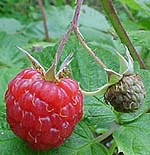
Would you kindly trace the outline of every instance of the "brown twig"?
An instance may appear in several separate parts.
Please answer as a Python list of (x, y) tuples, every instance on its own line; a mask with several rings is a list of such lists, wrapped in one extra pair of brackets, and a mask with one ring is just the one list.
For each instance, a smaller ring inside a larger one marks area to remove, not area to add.
[(51, 40), (49, 38), (48, 30), (47, 26), (46, 19), (43, 6), (42, 1), (43, 0), (38, 0), (38, 3), (42, 17), (44, 29), (45, 31), (45, 40), (47, 41)]
[(123, 44), (125, 44), (128, 48), (130, 52), (131, 55), (133, 55), (131, 56), (137, 60), (139, 64), (142, 69), (146, 69), (146, 67), (143, 61), (137, 52), (129, 38), (119, 19), (116, 13), (112, 3), (112, 0), (100, 0), (103, 7), (105, 11), (113, 26), (115, 30)]

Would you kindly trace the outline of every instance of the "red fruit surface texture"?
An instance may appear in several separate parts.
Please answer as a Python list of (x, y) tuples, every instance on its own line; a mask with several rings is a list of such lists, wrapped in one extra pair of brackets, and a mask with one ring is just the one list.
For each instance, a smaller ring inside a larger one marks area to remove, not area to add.
[(31, 69), (24, 69), (11, 80), (8, 85), (8, 88), (5, 95), (6, 109), (7, 117), (7, 121), (10, 127), (15, 134), (27, 142), (33, 149), (42, 150), (46, 150), (53, 147), (56, 147), (63, 143), (66, 138), (70, 136), (75, 126), (82, 116), (82, 107), (83, 97), (80, 91), (77, 83), (73, 80), (69, 78), (65, 78), (55, 83), (50, 82), (43, 80), (42, 76), (37, 70)]

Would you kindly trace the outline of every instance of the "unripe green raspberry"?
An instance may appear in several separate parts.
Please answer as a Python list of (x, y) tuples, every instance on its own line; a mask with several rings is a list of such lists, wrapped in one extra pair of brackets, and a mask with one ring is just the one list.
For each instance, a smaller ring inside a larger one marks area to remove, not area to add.
[(144, 101), (145, 95), (145, 91), (143, 83), (139, 75), (135, 74), (130, 74), (132, 75), (124, 75), (121, 80), (117, 83), (109, 87), (106, 92), (104, 96), (106, 103), (110, 103), (114, 108), (116, 111), (123, 112), (128, 112), (132, 111), (137, 110)]
[(133, 111), (138, 110), (142, 103), (144, 103), (145, 93), (146, 95), (143, 83), (139, 75), (134, 73), (134, 62), (129, 52), (127, 47), (125, 47), (126, 51), (126, 58), (123, 57), (119, 52), (115, 51), (119, 59), (120, 65), (120, 69), (119, 73), (113, 70), (109, 69), (105, 66), (104, 69), (106, 71), (107, 83), (99, 88), (95, 91), (92, 92), (82, 91), (85, 95), (91, 95), (104, 94), (104, 98), (107, 104), (109, 104), (109, 103), (113, 106), (116, 111), (121, 112), (135, 112)]

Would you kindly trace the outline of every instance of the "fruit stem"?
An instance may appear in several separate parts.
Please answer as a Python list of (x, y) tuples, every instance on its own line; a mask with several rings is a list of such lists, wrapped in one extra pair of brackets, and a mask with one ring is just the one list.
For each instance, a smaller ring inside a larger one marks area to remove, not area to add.
[[(77, 25), (77, 23), (81, 7), (81, 6), (83, 2), (83, 0), (77, 0), (76, 5), (76, 7), (74, 13), (73, 18), (67, 30), (62, 38), (57, 50), (56, 54), (55, 55), (53, 63), (50, 68), (49, 68), (45, 74), (46, 79), (49, 81), (55, 81), (56, 79), (55, 75), (57, 64), (61, 55), (61, 54), (66, 42), (67, 42), (68, 38), (70, 35), (70, 34), (73, 30), (73, 25)], [(51, 78), (52, 76), (52, 80)]]
[(146, 67), (143, 61), (137, 52), (129, 38), (119, 19), (116, 13), (112, 3), (112, 0), (100, 0), (101, 3), (103, 8), (104, 8), (104, 10), (112, 24), (115, 30), (119, 37), (122, 42), (123, 43), (127, 46), (130, 52), (130, 53), (134, 59), (135, 58), (138, 62), (139, 64), (142, 69), (146, 69)]
[(48, 81), (56, 81), (56, 70), (57, 64), (59, 59), (64, 46), (72, 30), (72, 26), (70, 23), (70, 25), (62, 39), (60, 43), (54, 58), (53, 64), (51, 66), (46, 72), (45, 75), (45, 79)]
[(65, 33), (60, 43), (56, 53), (55, 56), (54, 60), (53, 65), (54, 66), (56, 67), (58, 62), (61, 55), (62, 49), (63, 51), (64, 46), (67, 41), (68, 37), (69, 37), (71, 32), (73, 28), (72, 29), (72, 24), (70, 24), (69, 27)]
[(66, 42), (67, 42), (68, 36), (69, 38), (71, 31), (72, 33), (73, 27), (73, 25), (76, 25), (77, 27), (77, 23), (81, 7), (81, 6), (83, 2), (83, 0), (77, 0), (76, 5), (76, 6), (73, 17), (72, 21), (69, 26), (69, 27), (61, 40), (61, 41), (57, 50), (54, 60), (54, 62), (53, 62), (55, 67), (56, 67), (62, 51)]
[(101, 135), (92, 140), (92, 143), (97, 143), (98, 141), (98, 143), (102, 141), (112, 134), (119, 126), (120, 128), (120, 125), (116, 123), (114, 123), (110, 129)]
[(75, 25), (74, 24), (73, 29), (75, 34), (77, 38), (81, 44), (87, 51), (95, 60), (97, 63), (98, 64), (104, 69), (108, 69), (107, 68), (103, 62), (102, 62), (100, 58), (99, 59), (91, 49), (89, 46), (88, 48), (88, 46), (84, 40), (84, 37), (83, 39), (82, 35), (79, 30), (77, 26)]

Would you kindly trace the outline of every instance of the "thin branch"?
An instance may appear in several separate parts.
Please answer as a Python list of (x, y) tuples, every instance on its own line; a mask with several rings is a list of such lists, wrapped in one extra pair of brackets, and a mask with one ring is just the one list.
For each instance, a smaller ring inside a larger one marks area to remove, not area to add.
[(70, 35), (70, 34), (73, 30), (73, 24), (77, 24), (78, 19), (82, 3), (83, 3), (83, 0), (77, 0), (76, 5), (76, 6), (73, 17), (72, 22), (71, 22), (69, 27), (61, 40), (61, 41), (57, 50), (54, 60), (54, 65), (56, 68), (57, 63), (59, 60), (60, 56), (65, 44), (66, 43), (68, 38)]
[(73, 17), (72, 21), (69, 26), (67, 30), (62, 38), (57, 50), (55, 56), (53, 63), (50, 68), (49, 68), (45, 74), (45, 76), (50, 82), (50, 80), (54, 81), (55, 79), (55, 72), (57, 64), (60, 58), (61, 54), (66, 42), (67, 42), (68, 38), (71, 35), (69, 34), (73, 31), (73, 27), (74, 23), (76, 26), (78, 19), (79, 15), (82, 3), (83, 3), (83, 0), (77, 0), (76, 5), (76, 6)]
[(76, 4), (76, 8), (74, 14), (72, 22), (74, 25), (77, 25), (77, 23), (80, 11), (82, 4), (84, 0), (77, 0)]
[(45, 33), (45, 37), (46, 41), (49, 41), (48, 29), (47, 26), (46, 19), (44, 11), (44, 6), (43, 8), (42, 0), (38, 0), (38, 2), (40, 10), (42, 17), (44, 27)]
[(142, 69), (146, 69), (146, 67), (143, 61), (137, 52), (129, 38), (119, 19), (112, 4), (112, 0), (100, 0), (103, 7), (105, 11), (113, 26), (116, 32), (120, 38), (120, 39), (122, 42), (123, 43), (127, 46), (130, 52), (130, 53), (134, 59), (135, 58), (138, 62), (139, 64)]
[(62, 51), (66, 42), (67, 42), (69, 35), (70, 37), (70, 32), (71, 34), (73, 27), (72, 29), (72, 24), (70, 24), (69, 27), (65, 33), (62, 39), (61, 40), (61, 41), (57, 50), (56, 55), (55, 53), (54, 63), (53, 63), (55, 67), (56, 67), (59, 59)]
[(104, 69), (106, 69), (107, 68), (104, 63), (100, 60), (100, 57), (99, 59), (91, 49), (89, 46), (88, 48), (88, 46), (84, 40), (77, 26), (75, 24), (74, 26), (73, 29), (74, 27), (74, 32), (78, 40), (81, 44), (87, 51), (95, 60), (97, 63), (98, 64)]

